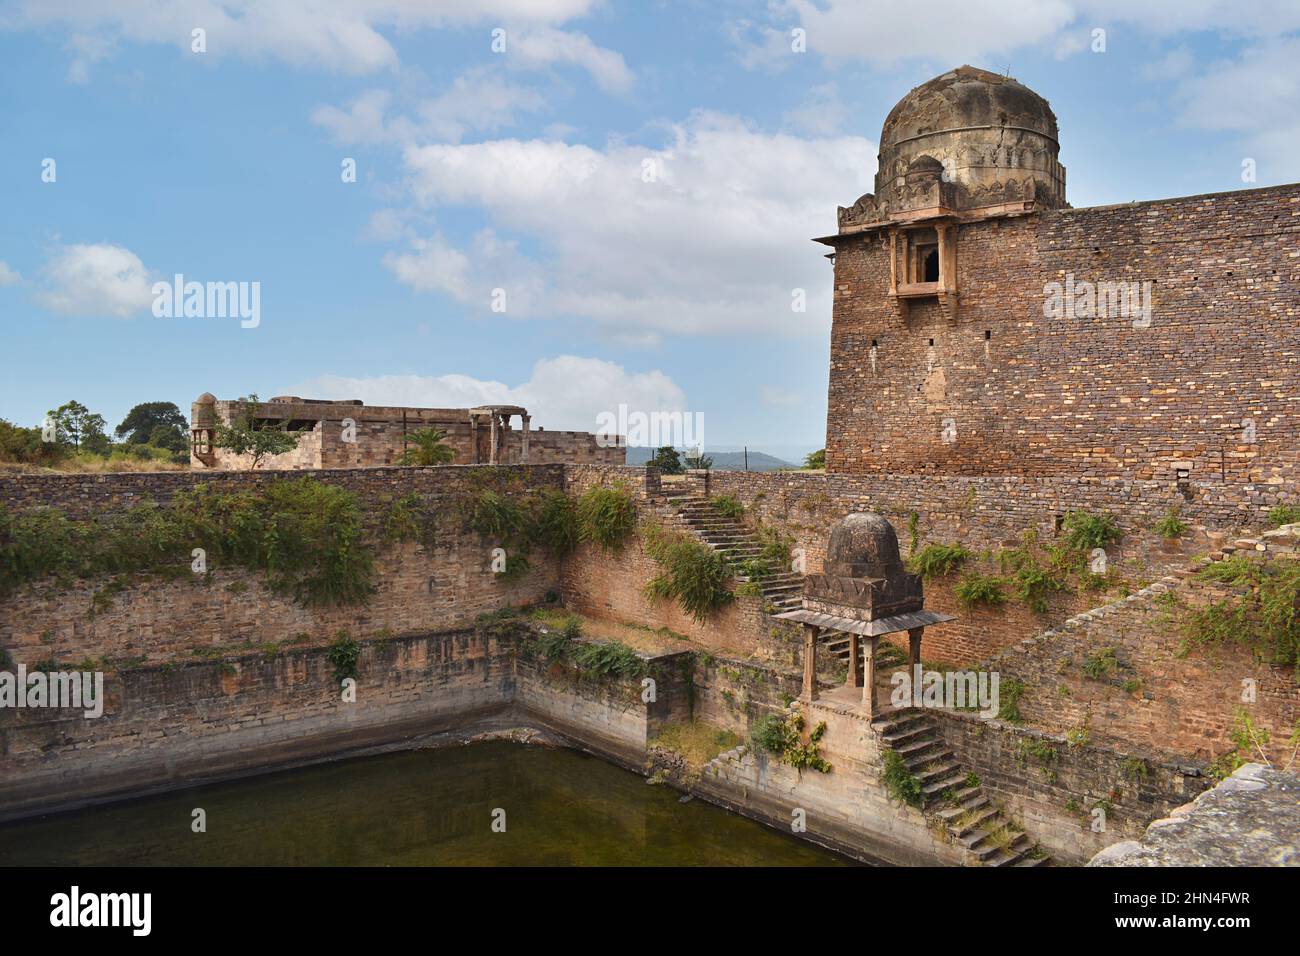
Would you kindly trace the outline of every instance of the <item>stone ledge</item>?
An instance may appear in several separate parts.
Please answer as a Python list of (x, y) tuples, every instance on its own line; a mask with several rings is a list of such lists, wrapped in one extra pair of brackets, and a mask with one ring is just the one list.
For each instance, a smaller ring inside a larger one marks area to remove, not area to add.
[(1300, 776), (1254, 763), (1243, 766), (1219, 785), (1150, 824), (1142, 840), (1115, 843), (1094, 856), (1088, 866), (1300, 866)]

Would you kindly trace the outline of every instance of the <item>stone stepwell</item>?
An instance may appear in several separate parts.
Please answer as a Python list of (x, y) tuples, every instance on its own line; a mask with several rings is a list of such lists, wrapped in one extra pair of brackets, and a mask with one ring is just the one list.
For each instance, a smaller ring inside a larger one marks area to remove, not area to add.
[(737, 581), (758, 583), (765, 610), (771, 615), (800, 607), (804, 575), (785, 568), (775, 573), (753, 574), (741, 570), (744, 562), (760, 558), (764, 547), (757, 534), (737, 518), (723, 514), (709, 498), (692, 490), (666, 486), (660, 496), (677, 521), (678, 528), (692, 534), (720, 554), (737, 570)]
[(884, 746), (899, 756), (910, 773), (921, 782), (923, 797), (922, 811), (927, 818), (942, 825), (953, 843), (964, 848), (974, 864), (988, 866), (1041, 866), (1050, 862), (1050, 858), (1024, 831), (984, 794), (978, 782), (962, 768), (944, 742), (932, 718), (921, 710), (908, 709), (871, 723)]

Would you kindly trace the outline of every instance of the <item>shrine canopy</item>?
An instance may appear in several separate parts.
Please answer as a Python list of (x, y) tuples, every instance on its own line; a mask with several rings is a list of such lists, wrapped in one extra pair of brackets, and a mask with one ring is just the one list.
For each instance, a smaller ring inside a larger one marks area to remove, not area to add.
[(896, 533), (888, 520), (874, 513), (854, 513), (845, 517), (832, 528), (822, 573), (806, 575), (801, 608), (775, 616), (780, 619), (812, 625), (822, 630), (833, 630), (869, 637), (916, 629), (953, 620), (955, 616), (924, 609), (921, 577), (907, 571), (901, 560)]

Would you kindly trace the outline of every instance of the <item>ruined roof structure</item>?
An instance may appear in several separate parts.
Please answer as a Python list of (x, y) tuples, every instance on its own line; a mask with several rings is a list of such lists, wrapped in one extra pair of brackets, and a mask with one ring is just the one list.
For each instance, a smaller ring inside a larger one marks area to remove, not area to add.
[[(499, 404), (462, 408), (444, 408), (367, 405), (359, 399), (317, 399), (294, 396), (277, 396), (258, 403), (254, 417), (258, 427), (282, 429), (299, 434), (298, 447), (289, 453), (270, 457), (258, 466), (268, 470), (306, 470), (326, 468), (400, 465), (415, 432), (434, 428), (444, 433), (444, 442), (453, 450), (453, 464), (564, 463), (624, 464), (626, 452), (620, 441), (585, 432), (533, 429), (527, 407)], [(233, 455), (214, 444), (217, 425), (228, 424), (247, 412), (251, 404), (245, 399), (222, 401), (206, 391), (191, 406), (191, 468), (240, 471), (252, 467), (251, 457)], [(511, 425), (517, 417), (520, 427)]]
[[(835, 251), (826, 462), (828, 473), (873, 473), (1285, 483), (1300, 475), (1300, 450), (1290, 438), (1300, 427), (1300, 239), (1300, 184), (1074, 209), (1067, 201), (1058, 122), (1046, 98), (1010, 77), (963, 65), (916, 86), (901, 99), (883, 122), (874, 191), (838, 209), (836, 233), (816, 239)], [(1240, 185), (1240, 169), (1225, 170), (1224, 186)]]

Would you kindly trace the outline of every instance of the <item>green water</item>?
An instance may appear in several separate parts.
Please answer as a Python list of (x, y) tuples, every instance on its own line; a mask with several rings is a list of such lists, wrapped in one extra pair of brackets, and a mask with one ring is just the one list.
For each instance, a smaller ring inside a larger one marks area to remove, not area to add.
[[(787, 866), (844, 865), (847, 860), (699, 800), (682, 803), (676, 790), (647, 784), (642, 777), (581, 753), (503, 742), (485, 742), (467, 746), (387, 754), (283, 772), (0, 826), (0, 865), (336, 865), (770, 865)], [(191, 832), (192, 809), (206, 810), (207, 833)], [(492, 831), (493, 810), (505, 810), (505, 832)]]

